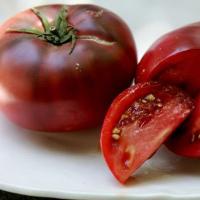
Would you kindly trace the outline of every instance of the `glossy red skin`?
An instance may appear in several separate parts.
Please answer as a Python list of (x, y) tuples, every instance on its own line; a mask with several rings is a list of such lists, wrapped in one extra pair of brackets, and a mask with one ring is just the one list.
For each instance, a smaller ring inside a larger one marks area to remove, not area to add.
[(191, 142), (193, 136), (192, 136), (199, 127), (198, 122), (199, 122), (200, 112), (199, 94), (200, 90), (200, 81), (199, 77), (200, 71), (200, 22), (183, 27), (167, 34), (163, 36), (153, 44), (147, 52), (143, 57), (138, 66), (136, 78), (136, 82), (140, 82), (152, 80), (157, 80), (160, 82), (176, 85), (182, 88), (190, 93), (196, 100), (195, 107), (196, 107), (187, 124), (183, 124), (183, 127), (177, 131), (177, 133), (169, 141), (167, 145), (169, 149), (178, 154), (183, 156), (200, 158), (200, 142)]
[[(127, 129), (126, 135), (121, 136), (117, 145), (112, 138), (112, 131), (118, 122), (123, 113), (136, 101), (140, 98), (146, 96), (146, 95), (155, 91), (163, 90), (163, 86), (158, 83), (142, 83), (131, 87), (126, 90), (119, 95), (113, 102), (105, 118), (101, 133), (101, 147), (106, 163), (107, 161), (108, 166), (113, 174), (120, 183), (125, 183), (130, 176), (148, 159), (173, 132), (183, 121), (189, 114), (193, 108), (193, 105), (190, 98), (186, 95), (176, 88), (171, 87), (174, 94), (171, 96), (172, 100), (164, 110), (160, 114), (154, 115), (150, 121), (145, 125), (141, 128), (136, 129), (132, 129), (133, 124), (132, 123), (131, 128)], [(125, 163), (123, 163), (124, 151), (124, 144), (134, 145), (136, 150), (136, 154), (134, 154), (134, 161), (130, 168), (125, 168)], [(137, 133), (131, 131), (133, 130), (137, 130)], [(175, 95), (181, 95), (180, 98)], [(167, 93), (167, 91), (163, 91)]]
[(190, 117), (182, 127), (174, 134), (170, 138), (166, 144), (166, 145), (170, 150), (179, 155), (186, 157), (196, 158), (200, 158), (200, 96), (199, 94), (195, 101), (195, 109)]
[(200, 90), (200, 83), (199, 79), (200, 69), (200, 22), (199, 22), (178, 29), (166, 34), (156, 41), (149, 49), (145, 54), (141, 60), (137, 69), (136, 78), (136, 82), (144, 82), (152, 80), (155, 80), (169, 84), (177, 85), (186, 90), (193, 96), (197, 95)]
[[(117, 94), (130, 85), (134, 76), (137, 61), (134, 41), (131, 32), (125, 23), (117, 16), (111, 12), (103, 8), (93, 5), (72, 5), (68, 7), (69, 16), (68, 19), (71, 25), (78, 31), (78, 35), (90, 35), (114, 44), (106, 45), (93, 41), (78, 39), (74, 51), (70, 56), (68, 53), (71, 47), (70, 43), (65, 44), (60, 46), (56, 46), (29, 34), (6, 32), (7, 29), (36, 28), (43, 30), (40, 20), (31, 10), (27, 10), (17, 15), (6, 22), (0, 29), (0, 101), (1, 109), (6, 115), (10, 119), (15, 123), (23, 127), (30, 129), (44, 131), (71, 131), (95, 127), (101, 123), (108, 107), (112, 100)], [(36, 8), (52, 21), (63, 5), (49, 5)]]

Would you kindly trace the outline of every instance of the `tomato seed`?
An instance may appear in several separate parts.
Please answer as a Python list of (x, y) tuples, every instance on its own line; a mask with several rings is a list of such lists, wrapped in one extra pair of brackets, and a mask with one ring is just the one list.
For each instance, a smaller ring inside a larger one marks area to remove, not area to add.
[(125, 119), (129, 118), (129, 115), (125, 114), (124, 113), (121, 117), (122, 120)]
[(160, 103), (162, 101), (160, 100), (162, 99), (158, 98), (155, 100)]
[(160, 103), (159, 103), (156, 105), (160, 108), (164, 106)]
[(142, 98), (142, 103), (145, 103), (146, 105), (147, 101), (148, 100), (143, 99)]
[(118, 134), (122, 131), (120, 129), (116, 128), (114, 128), (112, 132), (114, 134)]
[(152, 94), (150, 94), (146, 96), (145, 99), (151, 102), (152, 101), (154, 101), (156, 99), (154, 95)]
[(120, 135), (116, 134), (113, 134), (112, 137), (114, 140), (119, 140), (120, 139)]

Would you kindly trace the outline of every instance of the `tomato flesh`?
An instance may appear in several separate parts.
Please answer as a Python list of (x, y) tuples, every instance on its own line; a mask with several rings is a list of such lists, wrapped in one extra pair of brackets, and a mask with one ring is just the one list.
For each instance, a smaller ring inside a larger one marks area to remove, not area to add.
[(189, 157), (200, 158), (200, 95), (196, 98), (195, 103), (195, 109), (192, 113), (190, 117), (187, 121), (181, 128), (177, 130), (175, 134), (172, 135), (166, 144), (167, 147), (172, 151), (177, 154), (182, 156)]
[(117, 97), (112, 104), (106, 116), (101, 133), (101, 148), (107, 163), (114, 176), (123, 184), (132, 174), (139, 167), (150, 157), (171, 134), (188, 115), (191, 111), (193, 107), (191, 99), (185, 94), (178, 89), (171, 86), (163, 86), (158, 83), (145, 83), (141, 84), (138, 84), (126, 90)]

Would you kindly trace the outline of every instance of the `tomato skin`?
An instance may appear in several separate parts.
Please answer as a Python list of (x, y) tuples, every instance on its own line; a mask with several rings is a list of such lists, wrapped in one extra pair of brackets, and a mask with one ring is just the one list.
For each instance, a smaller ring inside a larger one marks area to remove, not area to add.
[(169, 84), (177, 85), (186, 90), (193, 96), (197, 95), (200, 90), (200, 83), (198, 75), (200, 72), (200, 64), (199, 60), (200, 52), (200, 41), (199, 37), (200, 33), (200, 23), (195, 23), (175, 30), (163, 36), (154, 43), (145, 54), (141, 60), (137, 69), (136, 78), (136, 82), (144, 82), (148, 81), (155, 80)]
[[(190, 98), (178, 89), (173, 87), (163, 86), (158, 83), (148, 82), (146, 83), (140, 83), (136, 85), (129, 88), (123, 92), (114, 100), (109, 109), (105, 118), (101, 132), (101, 148), (106, 162), (111, 171), (118, 181), (124, 184), (130, 176), (148, 159), (173, 132), (189, 114), (193, 108), (193, 104)], [(152, 119), (144, 125), (141, 126), (137, 123), (133, 123), (127, 126), (128, 127), (122, 134), (117, 142), (113, 140), (113, 131), (120, 118), (129, 107), (140, 98), (145, 96), (156, 91), (159, 93), (160, 90), (164, 95), (164, 96), (169, 94), (168, 101), (170, 98), (170, 104), (166, 105), (160, 114), (155, 114), (154, 112)], [(130, 159), (134, 162), (127, 168), (124, 159), (126, 152), (126, 146), (130, 147), (134, 149), (133, 159)]]
[[(199, 22), (184, 27), (171, 32), (163, 36), (153, 44), (144, 56), (140, 62), (138, 67), (136, 76), (137, 82), (140, 82), (152, 80), (156, 80), (163, 83), (166, 83), (178, 86), (187, 91), (195, 100), (195, 109), (188, 120), (183, 124), (181, 128), (176, 131), (176, 134), (173, 135), (166, 144), (169, 149), (175, 153), (182, 156), (189, 157), (200, 158), (200, 144), (198, 141), (198, 133), (199, 125), (198, 125), (200, 113), (199, 109), (200, 105), (199, 95), (200, 89), (200, 81), (199, 77), (200, 71), (200, 37), (199, 39), (200, 31), (200, 24)], [(193, 142), (191, 141), (196, 140)]]
[(191, 115), (186, 121), (176, 132), (176, 133), (171, 136), (167, 142), (166, 145), (171, 151), (181, 156), (195, 158), (200, 158), (200, 110), (200, 96), (199, 94), (195, 100), (195, 109), (192, 113)]
[[(32, 35), (23, 33), (5, 32), (9, 29), (36, 28), (42, 30), (42, 25), (39, 19), (31, 10), (27, 10), (15, 16), (2, 25), (0, 29), (0, 87), (2, 92), (0, 94), (0, 103), (1, 109), (7, 117), (17, 124), (23, 127), (35, 130), (46, 131), (71, 131), (95, 127), (101, 123), (108, 107), (112, 100), (117, 94), (130, 85), (134, 76), (137, 61), (134, 41), (130, 31), (126, 24), (119, 17), (105, 9), (97, 6), (87, 5), (78, 5), (68, 6), (70, 24), (78, 31), (78, 36), (92, 36), (91, 40), (78, 39), (72, 54), (68, 54), (71, 44), (69, 43), (57, 46), (42, 40)], [(48, 5), (37, 8), (52, 22), (62, 5)]]

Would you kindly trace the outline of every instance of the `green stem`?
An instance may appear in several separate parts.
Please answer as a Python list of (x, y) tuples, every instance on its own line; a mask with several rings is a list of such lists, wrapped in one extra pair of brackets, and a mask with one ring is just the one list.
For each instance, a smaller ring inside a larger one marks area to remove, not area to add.
[(50, 43), (56, 45), (61, 45), (67, 43), (71, 43), (71, 47), (69, 51), (70, 55), (73, 51), (75, 47), (77, 38), (77, 30), (72, 26), (68, 23), (68, 11), (67, 6), (63, 6), (56, 17), (52, 24), (50, 24), (46, 16), (41, 13), (40, 11), (35, 8), (32, 9), (33, 13), (39, 18), (42, 24), (44, 31), (41, 31), (37, 29), (32, 28), (26, 29), (10, 29), (6, 32), (14, 32), (25, 33), (35, 35), (39, 38), (45, 40)]

